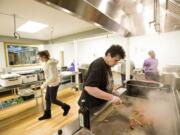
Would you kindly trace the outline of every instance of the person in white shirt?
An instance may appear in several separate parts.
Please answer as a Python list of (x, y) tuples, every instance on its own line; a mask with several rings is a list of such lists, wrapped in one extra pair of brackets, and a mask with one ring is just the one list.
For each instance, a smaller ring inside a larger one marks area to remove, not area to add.
[(51, 103), (55, 104), (62, 107), (61, 108), (64, 110), (63, 116), (66, 116), (68, 113), (70, 109), (70, 106), (68, 104), (64, 103), (56, 98), (57, 97), (57, 93), (60, 82), (60, 77), (58, 76), (58, 72), (57, 67), (58, 61), (54, 59), (50, 58), (50, 55), (48, 51), (46, 50), (38, 52), (39, 60), (45, 63), (43, 69), (45, 77), (45, 81), (41, 87), (41, 89), (47, 88), (46, 89), (46, 93), (45, 97), (46, 103), (46, 108), (44, 112), (43, 116), (40, 117), (39, 120), (42, 120), (51, 118)]

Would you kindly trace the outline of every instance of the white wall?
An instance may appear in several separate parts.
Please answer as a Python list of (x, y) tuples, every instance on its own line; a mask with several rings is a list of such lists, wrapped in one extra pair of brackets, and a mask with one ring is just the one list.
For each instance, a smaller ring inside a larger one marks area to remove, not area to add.
[(74, 46), (73, 42), (68, 42), (64, 43), (58, 43), (51, 45), (44, 45), (44, 49), (45, 49), (49, 50), (51, 57), (55, 58), (55, 59), (59, 60), (59, 55), (60, 51), (64, 51), (64, 65), (69, 66), (70, 66), (71, 62), (75, 59), (74, 56), (75, 58), (74, 50)]
[(156, 52), (156, 56), (159, 60), (159, 68), (161, 68), (165, 66), (166, 65), (180, 65), (180, 31), (176, 31), (176, 32), (163, 33), (159, 35), (159, 34), (154, 35), (150, 35), (135, 37), (131, 37), (130, 40), (130, 57), (135, 63), (136, 67), (142, 67), (143, 62), (148, 56), (148, 54), (147, 54), (149, 50), (153, 50)]
[[(156, 35), (148, 35), (136, 37), (131, 37), (129, 40), (130, 49), (129, 51), (130, 55), (130, 59), (131, 59), (135, 62), (135, 66), (141, 68), (143, 63), (144, 59), (146, 59), (148, 56), (147, 52), (150, 50), (154, 50), (156, 53), (159, 60), (160, 68), (166, 65), (180, 65), (180, 31), (175, 31), (177, 32), (162, 33), (164, 34)], [(77, 44), (78, 54), (77, 58), (79, 64), (88, 63), (92, 62), (95, 59), (99, 57), (104, 56), (104, 54), (108, 47), (113, 44), (118, 44), (122, 45), (125, 49), (127, 52), (127, 39), (116, 35), (108, 35), (110, 36), (104, 35), (106, 36), (103, 36), (92, 38), (85, 39), (81, 40), (77, 40)], [(59, 59), (59, 52), (63, 50), (64, 51), (65, 65), (70, 66), (70, 64), (75, 58), (75, 52), (74, 43), (72, 42), (68, 42), (64, 43), (57, 43), (53, 45), (44, 45), (44, 48), (40, 45), (39, 44), (41, 51), (42, 49), (48, 49), (50, 52), (51, 56), (57, 59)], [(4, 47), (2, 42), (0, 42), (0, 68), (5, 68), (6, 66), (5, 60)], [(24, 67), (24, 69), (31, 68), (33, 67)]]
[(99, 57), (103, 57), (104, 56), (107, 49), (113, 44), (117, 44), (122, 45), (126, 50), (126, 45), (127, 39), (124, 38), (116, 35), (110, 35), (109, 37), (105, 36), (93, 38), (92, 39), (80, 40), (78, 42), (78, 60), (79, 64), (85, 63), (89, 63), (93, 61), (95, 59)]
[[(76, 40), (77, 46), (77, 58), (78, 64), (86, 64), (90, 63), (95, 59), (99, 57), (103, 57), (105, 55), (105, 51), (113, 44), (119, 44), (126, 48), (126, 43), (127, 39), (124, 38), (116, 35), (108, 35), (110, 36), (104, 35), (106, 36), (102, 36), (91, 38), (79, 40)], [(45, 45), (44, 48), (48, 50), (53, 58), (59, 59), (59, 51), (63, 50), (64, 52), (64, 61), (66, 66), (70, 66), (71, 63), (74, 59), (75, 61), (75, 51), (74, 42), (69, 42), (67, 43), (57, 43), (53, 45)]]

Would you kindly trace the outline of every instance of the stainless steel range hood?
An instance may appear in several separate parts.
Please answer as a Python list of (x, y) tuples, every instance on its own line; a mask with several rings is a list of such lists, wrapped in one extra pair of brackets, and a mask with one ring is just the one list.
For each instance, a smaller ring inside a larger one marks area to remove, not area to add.
[(35, 0), (57, 9), (60, 10), (64, 11), (69, 14), (84, 20), (88, 22), (92, 23), (99, 26), (100, 27), (108, 31), (113, 31), (118, 33), (123, 36), (127, 36), (131, 33), (119, 23), (115, 21), (108, 16), (107, 16), (94, 7), (93, 5), (86, 1), (80, 0)]
[[(180, 30), (180, 0), (35, 0), (50, 6), (57, 9), (62, 10), (72, 15), (99, 26), (104, 29), (111, 31), (116, 32), (125, 37), (129, 36), (133, 36), (142, 35), (153, 32), (167, 32), (171, 31)], [(137, 13), (137, 6), (139, 2), (143, 5), (143, 9), (141, 13)]]
[[(166, 0), (166, 5), (161, 5), (161, 6), (164, 10), (165, 14), (164, 21), (163, 20), (161, 21), (165, 23), (163, 23), (164, 25), (164, 31), (168, 31), (167, 32), (169, 31), (180, 30), (180, 0)], [(161, 19), (163, 19), (162, 17)]]
[[(163, 32), (167, 32), (171, 31), (180, 30), (180, 0), (86, 0), (94, 6), (100, 11), (111, 18), (112, 19), (120, 24), (131, 32), (131, 36), (143, 35), (147, 33), (150, 33), (154, 31)], [(137, 6), (140, 2), (143, 6), (142, 12), (140, 13), (137, 12)]]

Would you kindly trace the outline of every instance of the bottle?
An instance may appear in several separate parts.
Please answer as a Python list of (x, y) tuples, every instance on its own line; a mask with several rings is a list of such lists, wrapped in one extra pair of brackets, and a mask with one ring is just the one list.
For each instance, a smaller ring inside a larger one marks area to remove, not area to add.
[(79, 112), (79, 117), (80, 127), (90, 129), (90, 114), (88, 109), (85, 105), (85, 100), (83, 99), (82, 98), (80, 107)]

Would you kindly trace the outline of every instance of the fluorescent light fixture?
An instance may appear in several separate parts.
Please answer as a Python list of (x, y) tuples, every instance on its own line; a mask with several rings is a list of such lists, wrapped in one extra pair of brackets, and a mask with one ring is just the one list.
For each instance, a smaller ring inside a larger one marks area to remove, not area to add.
[(48, 27), (48, 25), (36, 22), (31, 21), (27, 21), (27, 22), (18, 28), (17, 31), (30, 33), (34, 33), (39, 31), (47, 27)]
[(136, 6), (137, 13), (141, 13), (143, 10), (143, 4), (142, 3), (138, 3)]

